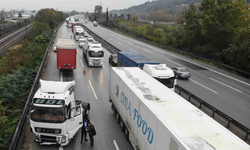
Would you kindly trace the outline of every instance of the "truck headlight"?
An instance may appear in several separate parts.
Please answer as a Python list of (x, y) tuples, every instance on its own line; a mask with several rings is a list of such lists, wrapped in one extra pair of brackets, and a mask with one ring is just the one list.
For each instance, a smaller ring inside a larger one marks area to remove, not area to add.
[(66, 136), (62, 135), (61, 142), (61, 143), (65, 143), (66, 141)]

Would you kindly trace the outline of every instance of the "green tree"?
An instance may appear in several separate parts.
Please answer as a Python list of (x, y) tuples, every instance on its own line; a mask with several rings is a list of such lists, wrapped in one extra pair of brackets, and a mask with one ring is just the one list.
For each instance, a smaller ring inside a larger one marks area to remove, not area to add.
[(18, 18), (22, 18), (22, 13), (20, 11), (18, 14)]

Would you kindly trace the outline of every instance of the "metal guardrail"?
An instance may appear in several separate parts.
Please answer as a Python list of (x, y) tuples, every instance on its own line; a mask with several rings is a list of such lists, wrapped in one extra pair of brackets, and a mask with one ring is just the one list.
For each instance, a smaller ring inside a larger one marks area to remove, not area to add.
[(219, 110), (206, 102), (193, 94), (185, 89), (178, 85), (175, 86), (175, 87), (180, 90), (177, 92), (180, 96), (182, 91), (183, 92), (188, 95), (188, 101), (190, 102), (192, 98), (198, 102), (199, 104), (198, 108), (200, 109), (204, 106), (210, 110), (211, 112), (212, 110), (212, 116), (210, 117), (214, 118), (217, 113), (218, 115), (226, 120), (227, 120), (227, 126), (225, 127), (229, 128), (230, 126), (230, 125), (234, 124), (236, 127), (245, 132), (246, 135), (244, 140), (247, 141), (247, 139), (250, 133), (250, 129), (240, 123), (224, 113)]
[[(178, 93), (180, 96), (182, 91), (188, 95), (188, 100), (190, 103), (191, 99), (191, 98), (195, 99), (199, 104), (198, 108), (200, 109), (204, 106), (211, 110), (212, 112), (212, 118), (214, 118), (217, 113), (220, 117), (221, 117), (227, 120), (227, 125), (226, 127), (228, 128), (233, 124), (239, 129), (244, 132), (245, 132), (246, 135), (244, 140), (247, 141), (248, 137), (250, 134), (250, 129), (249, 129), (245, 126), (240, 123), (224, 113), (206, 102), (200, 98), (196, 96), (187, 90), (178, 85), (175, 85), (176, 89), (179, 89)], [(106, 46), (105, 48), (107, 48), (110, 52), (114, 53), (113, 52), (117, 53), (122, 50), (120, 50), (105, 40), (100, 37), (96, 34), (90, 30), (85, 26), (82, 24), (81, 24), (88, 33), (92, 33), (91, 34), (94, 38), (95, 39), (99, 42)]]
[(117, 53), (122, 50), (120, 50), (116, 47), (111, 44), (102, 38), (100, 37), (96, 34), (90, 30), (84, 25), (82, 24), (78, 24), (81, 26), (92, 36), (95, 40), (102, 44), (102, 46), (106, 48), (108, 50), (113, 54), (117, 54)]
[(25, 121), (27, 117), (29, 110), (30, 104), (35, 93), (37, 89), (37, 85), (39, 84), (39, 80), (43, 71), (45, 64), (45, 63), (47, 59), (48, 53), (52, 46), (58, 30), (59, 28), (64, 22), (62, 22), (58, 27), (58, 29), (54, 31), (53, 35), (48, 46), (46, 50), (46, 52), (43, 59), (38, 72), (37, 73), (36, 77), (31, 90), (24, 107), (20, 118), (15, 130), (14, 135), (13, 135), (9, 149), (10, 150), (15, 150), (19, 149), (20, 145), (22, 141), (23, 140), (20, 140), (24, 129), (25, 123)]

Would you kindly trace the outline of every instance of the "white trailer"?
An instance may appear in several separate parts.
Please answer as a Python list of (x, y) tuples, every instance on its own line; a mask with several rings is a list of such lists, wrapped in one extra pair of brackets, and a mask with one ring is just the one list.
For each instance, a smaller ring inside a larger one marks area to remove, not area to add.
[(40, 80), (41, 86), (35, 94), (31, 106), (30, 121), (30, 125), (31, 131), (36, 135), (35, 141), (43, 145), (60, 144), (58, 145), (64, 146), (68, 144), (82, 126), (83, 124), (83, 117), (88, 115), (90, 108), (90, 104), (79, 100), (76, 101), (74, 91), (75, 81), (67, 82), (52, 81), (48, 81)]
[(167, 67), (166, 64), (162, 64), (154, 65), (150, 64), (146, 64), (143, 66), (143, 70), (150, 75), (173, 91), (174, 91), (174, 90), (176, 83), (175, 75), (172, 69)]
[(109, 94), (112, 105), (111, 107), (116, 114), (117, 121), (120, 123), (121, 129), (125, 131), (125, 135), (129, 140), (134, 148), (134, 149), (147, 150), (250, 150), (250, 148), (247, 144), (221, 125), (207, 115), (174, 92), (140, 69), (136, 67), (119, 67), (115, 68), (111, 68)]

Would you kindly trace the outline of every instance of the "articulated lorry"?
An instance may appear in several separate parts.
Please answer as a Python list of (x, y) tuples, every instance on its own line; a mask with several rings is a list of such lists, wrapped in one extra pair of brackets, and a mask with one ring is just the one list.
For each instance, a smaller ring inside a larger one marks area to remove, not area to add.
[(83, 124), (83, 117), (88, 116), (90, 108), (90, 104), (77, 99), (76, 101), (74, 91), (75, 81), (68, 82), (50, 81), (40, 80), (41, 87), (37, 91), (34, 96), (31, 106), (30, 119), (30, 125), (31, 131), (36, 135), (35, 141), (41, 144), (45, 145), (58, 144), (64, 146), (68, 144), (82, 126)]
[(77, 56), (76, 46), (72, 39), (70, 39), (58, 38), (58, 41), (56, 45), (57, 51), (57, 68), (61, 70), (62, 69), (70, 69), (68, 70), (76, 69), (76, 54)]
[(250, 146), (236, 136), (224, 127), (215, 121), (210, 117), (194, 106), (177, 94), (137, 67), (111, 67), (110, 77), (109, 94), (112, 109), (115, 113), (116, 119), (125, 135), (125, 136), (131, 143), (135, 150), (249, 150)]
[(131, 52), (131, 51), (129, 52), (119, 52), (118, 55), (118, 66), (129, 67), (138, 67), (142, 69), (147, 73), (156, 79), (169, 88), (174, 91), (174, 88), (176, 84), (176, 81), (174, 72), (164, 64), (160, 64), (151, 59), (148, 58), (135, 52)]

